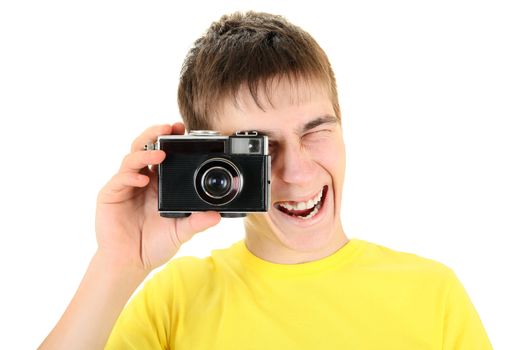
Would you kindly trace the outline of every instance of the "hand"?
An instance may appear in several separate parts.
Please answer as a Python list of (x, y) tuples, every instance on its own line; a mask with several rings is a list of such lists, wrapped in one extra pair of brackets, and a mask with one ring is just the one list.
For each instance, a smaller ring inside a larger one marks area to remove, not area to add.
[[(179, 134), (184, 134), (184, 124), (177, 123), (172, 126), (168, 125), (153, 126), (144, 131), (132, 144), (131, 151), (124, 159), (119, 171), (100, 191), (97, 199), (96, 220), (96, 230), (98, 245), (98, 254), (102, 255), (109, 263), (143, 269), (146, 273), (168, 261), (177, 252), (181, 245), (187, 241), (196, 233), (217, 224), (220, 220), (220, 214), (216, 212), (197, 212), (186, 218), (176, 219), (161, 217), (158, 212), (157, 173), (156, 165), (160, 164), (166, 156), (164, 151), (159, 150), (145, 151), (144, 145), (155, 142), (160, 135)], [(153, 165), (152, 170), (147, 165)]]

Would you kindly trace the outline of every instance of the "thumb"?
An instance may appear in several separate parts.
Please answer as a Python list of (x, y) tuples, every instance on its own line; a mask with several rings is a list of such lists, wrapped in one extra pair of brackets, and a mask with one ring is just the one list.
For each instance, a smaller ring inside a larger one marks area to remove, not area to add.
[(185, 218), (177, 219), (175, 226), (176, 230), (176, 234), (180, 244), (182, 244), (188, 241), (195, 234), (216, 225), (220, 222), (221, 218), (220, 214), (217, 212), (209, 211), (207, 212), (193, 212), (190, 216)]

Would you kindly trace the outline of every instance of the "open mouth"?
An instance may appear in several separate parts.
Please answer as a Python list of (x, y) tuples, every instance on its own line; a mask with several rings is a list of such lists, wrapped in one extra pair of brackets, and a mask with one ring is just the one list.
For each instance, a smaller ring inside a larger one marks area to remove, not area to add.
[(328, 188), (328, 186), (324, 185), (317, 195), (307, 201), (299, 202), (287, 201), (289, 202), (279, 202), (274, 205), (277, 209), (286, 214), (291, 216), (296, 217), (303, 219), (310, 219), (318, 213), (324, 202)]

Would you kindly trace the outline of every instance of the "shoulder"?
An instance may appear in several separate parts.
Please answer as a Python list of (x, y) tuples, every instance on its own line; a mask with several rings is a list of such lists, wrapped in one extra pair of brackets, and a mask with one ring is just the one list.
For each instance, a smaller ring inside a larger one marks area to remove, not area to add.
[(213, 274), (214, 267), (213, 260), (209, 257), (201, 258), (189, 256), (185, 256), (181, 257), (178, 257), (172, 260), (154, 276), (161, 280), (171, 281), (169, 283), (173, 283), (177, 285), (181, 282), (185, 285), (208, 279), (209, 275)]
[(455, 275), (452, 269), (448, 266), (441, 262), (412, 253), (399, 250), (392, 249), (379, 244), (369, 242), (362, 240), (358, 240), (360, 245), (362, 245), (361, 253), (356, 264), (358, 268), (371, 272), (376, 271), (391, 274), (419, 277), (425, 279), (438, 279), (445, 283), (455, 279)]
[(237, 243), (228, 248), (213, 250), (208, 257), (199, 257), (189, 256), (177, 257), (164, 266), (155, 276), (160, 279), (169, 280), (175, 283), (181, 283), (188, 288), (195, 288), (204, 283), (211, 283), (219, 275), (225, 272), (225, 266), (231, 264), (234, 259), (235, 250), (237, 249), (238, 243)]

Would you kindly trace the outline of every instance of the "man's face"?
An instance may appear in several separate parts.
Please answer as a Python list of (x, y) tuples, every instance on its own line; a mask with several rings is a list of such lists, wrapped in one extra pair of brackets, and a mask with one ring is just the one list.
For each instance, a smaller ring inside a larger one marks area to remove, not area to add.
[(284, 78), (280, 83), (272, 84), (269, 99), (263, 93), (258, 96), (263, 109), (259, 108), (247, 89), (241, 89), (236, 102), (232, 100), (226, 101), (214, 128), (224, 134), (229, 134), (241, 130), (257, 130), (269, 136), (272, 173), (271, 182), (271, 205), (267, 214), (250, 214), (245, 222), (248, 247), (252, 250), (258, 250), (259, 255), (269, 251), (279, 257), (274, 259), (283, 262), (292, 261), (294, 255), (299, 258), (335, 250), (339, 248), (347, 241), (342, 229), (339, 215), (345, 165), (345, 151), (340, 123), (335, 114), (330, 97), (323, 85), (301, 81), (291, 84)]

